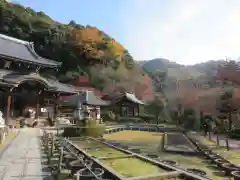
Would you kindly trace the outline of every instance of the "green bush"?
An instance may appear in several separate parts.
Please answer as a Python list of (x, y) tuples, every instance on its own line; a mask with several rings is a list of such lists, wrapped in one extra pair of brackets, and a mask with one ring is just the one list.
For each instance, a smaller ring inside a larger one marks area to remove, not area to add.
[(232, 131), (228, 133), (228, 135), (230, 138), (240, 140), (240, 129), (234, 129), (236, 130), (232, 130)]
[(100, 124), (95, 120), (92, 119), (88, 121), (86, 125), (85, 134), (86, 136), (95, 137), (102, 137), (104, 133), (105, 129), (105, 126), (102, 124)]
[(156, 117), (152, 115), (144, 114), (143, 114), (139, 116), (142, 120), (149, 122), (152, 121), (156, 121)]

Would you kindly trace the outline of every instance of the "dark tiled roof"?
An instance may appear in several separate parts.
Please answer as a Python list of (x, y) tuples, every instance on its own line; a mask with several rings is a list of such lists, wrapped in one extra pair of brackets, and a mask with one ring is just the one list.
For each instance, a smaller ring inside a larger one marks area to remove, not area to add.
[(0, 35), (0, 56), (5, 57), (3, 58), (10, 59), (25, 62), (29, 63), (34, 64), (51, 67), (57, 67), (61, 65), (61, 63), (55, 61), (40, 57), (34, 50), (34, 46), (33, 43), (21, 40), (14, 38), (1, 34)]
[(76, 107), (81, 104), (84, 105), (102, 106), (106, 106), (110, 104), (108, 102), (103, 100), (96, 96), (95, 95), (92, 91), (83, 91), (85, 92), (81, 92), (79, 95), (75, 95), (71, 97), (66, 100), (64, 100), (60, 101), (60, 104), (67, 106), (76, 106)]
[(3, 83), (10, 85), (9, 86), (17, 87), (20, 84), (26, 81), (31, 81), (31, 80), (40, 82), (41, 83), (45, 85), (47, 90), (50, 91), (58, 92), (61, 94), (65, 94), (63, 93), (70, 94), (76, 94), (78, 91), (78, 89), (73, 86), (59, 82), (56, 80), (45, 78), (35, 73), (25, 73), (25, 74), (18, 72), (11, 71), (3, 69), (1, 70), (0, 71), (0, 87), (2, 82)]
[[(75, 87), (71, 85), (62, 83), (58, 81), (50, 79), (47, 79), (47, 80), (51, 85), (51, 87), (53, 87), (53, 91), (58, 91), (61, 94), (65, 94), (63, 93), (70, 94), (74, 94), (78, 93), (78, 89)], [(57, 89), (55, 90), (54, 89), (55, 87)]]

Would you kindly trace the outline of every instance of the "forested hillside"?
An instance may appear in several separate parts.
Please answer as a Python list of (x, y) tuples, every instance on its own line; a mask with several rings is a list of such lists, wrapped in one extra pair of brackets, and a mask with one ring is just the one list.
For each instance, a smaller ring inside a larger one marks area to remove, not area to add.
[(60, 81), (71, 82), (82, 76), (89, 76), (90, 82), (91, 85), (103, 91), (112, 91), (113, 87), (121, 90), (134, 91), (143, 85), (143, 73), (135, 63), (128, 51), (119, 43), (108, 35), (95, 27), (89, 26), (83, 26), (73, 21), (69, 22), (69, 24), (63, 24), (55, 21), (43, 12), (37, 12), (30, 8), (26, 8), (19, 4), (8, 3), (6, 0), (0, 0), (0, 33), (28, 41), (34, 42), (36, 51), (42, 56), (51, 59), (62, 62), (62, 66), (60, 70), (57, 74), (50, 72), (46, 75), (56, 76)]

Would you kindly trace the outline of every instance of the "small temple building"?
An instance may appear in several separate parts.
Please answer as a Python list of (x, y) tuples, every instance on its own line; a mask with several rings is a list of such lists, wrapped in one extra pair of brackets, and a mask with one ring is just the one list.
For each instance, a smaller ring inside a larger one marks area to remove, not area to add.
[(134, 117), (139, 116), (139, 111), (140, 105), (144, 105), (144, 102), (143, 102), (136, 97), (135, 95), (136, 94), (124, 92), (126, 93), (121, 93), (113, 95), (106, 95), (102, 97), (102, 99), (110, 102), (110, 104), (109, 104), (114, 113), (120, 115), (120, 117)]
[(60, 95), (69, 95), (78, 93), (77, 89), (73, 86), (61, 83), (56, 80), (50, 79), (40, 75), (49, 71), (49, 70), (53, 70), (57, 71), (60, 67), (62, 63), (41, 57), (34, 50), (34, 45), (33, 43), (14, 38), (1, 34), (0, 35), (0, 109), (5, 116), (6, 124), (8, 124), (10, 119), (14, 117), (24, 116), (27, 108), (33, 108), (36, 112), (36, 118), (42, 115), (41, 109), (47, 109), (56, 118), (58, 111), (57, 100)]
[[(72, 113), (77, 109), (83, 114), (84, 112), (88, 112), (87, 118), (90, 118), (98, 120), (101, 118), (101, 112), (99, 108), (108, 106), (110, 103), (107, 101), (102, 100), (102, 99), (95, 95), (93, 91), (91, 91), (85, 90), (87, 91), (83, 91), (79, 92), (79, 94), (68, 97), (67, 99), (65, 98), (61, 100), (59, 100), (60, 107), (59, 107), (62, 112), (67, 110), (68, 112)], [(76, 122), (71, 122), (74, 124), (76, 124)], [(85, 117), (86, 119), (86, 115), (82, 115)]]

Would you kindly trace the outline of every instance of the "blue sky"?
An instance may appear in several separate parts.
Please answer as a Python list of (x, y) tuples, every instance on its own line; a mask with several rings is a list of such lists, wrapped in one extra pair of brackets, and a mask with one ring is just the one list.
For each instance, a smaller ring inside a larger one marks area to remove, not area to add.
[(14, 1), (39, 11), (43, 11), (54, 19), (60, 22), (67, 23), (71, 20), (75, 20), (79, 24), (95, 26), (109, 34), (126, 47), (136, 60), (148, 60), (159, 57), (163, 57), (176, 62), (184, 64), (192, 64), (215, 59), (223, 59), (227, 57), (235, 59), (240, 57), (240, 0), (64, 0), (60, 1), (54, 0), (18, 0)]

